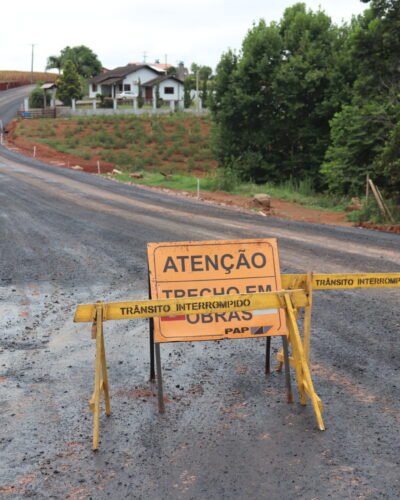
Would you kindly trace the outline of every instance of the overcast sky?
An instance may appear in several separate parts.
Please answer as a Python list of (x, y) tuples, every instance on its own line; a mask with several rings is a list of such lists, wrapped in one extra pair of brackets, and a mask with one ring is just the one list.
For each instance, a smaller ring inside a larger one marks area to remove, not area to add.
[[(87, 45), (96, 53), (104, 66), (110, 69), (132, 62), (153, 62), (157, 59), (173, 64), (183, 61), (188, 68), (192, 62), (215, 68), (222, 53), (229, 48), (239, 50), (244, 37), (254, 21), (264, 18), (266, 22), (277, 21), (282, 17), (284, 10), (296, 2), (287, 0), (101, 0), (94, 1), (78, 0), (56, 1), (52, 0), (0, 0), (0, 70), (31, 70), (31, 44), (34, 44), (34, 71), (44, 71), (48, 55), (56, 55), (66, 46)], [(350, 20), (352, 15), (361, 13), (368, 6), (358, 0), (308, 0), (305, 5), (315, 11), (320, 7), (337, 23)]]

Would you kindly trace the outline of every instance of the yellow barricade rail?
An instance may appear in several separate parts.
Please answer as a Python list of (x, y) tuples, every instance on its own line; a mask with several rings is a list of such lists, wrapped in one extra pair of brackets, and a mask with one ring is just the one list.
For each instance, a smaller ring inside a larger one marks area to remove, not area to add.
[[(351, 273), (349, 274), (313, 274), (311, 286), (314, 290), (333, 289), (344, 289), (375, 288), (400, 287), (400, 273)], [(282, 284), (283, 289), (302, 289), (306, 288), (307, 274), (281, 274)]]
[[(267, 292), (263, 293), (213, 296), (208, 296), (192, 298), (148, 300), (108, 303), (102, 303), (103, 321), (110, 320), (134, 319), (167, 316), (172, 316), (180, 314), (207, 313), (217, 312), (253, 310), (268, 308), (282, 308), (282, 299), (278, 292)], [(96, 314), (96, 304), (77, 305), (74, 322), (93, 322)], [(292, 290), (287, 291), (296, 307), (305, 307), (308, 303), (307, 295), (304, 290)]]
[[(101, 394), (104, 394), (106, 415), (111, 413), (103, 330), (103, 322), (109, 320), (133, 319), (232, 311), (247, 311), (270, 308), (284, 309), (287, 323), (287, 335), (282, 335), (284, 349), (277, 354), (279, 371), (285, 362), (286, 371), (288, 402), (292, 402), (289, 367), (294, 366), (301, 404), (306, 404), (306, 395), (311, 401), (319, 430), (325, 429), (322, 417), (322, 403), (314, 389), (309, 367), (309, 357), (311, 314), (313, 295), (313, 290), (400, 287), (400, 273), (340, 274), (289, 274), (281, 276), (284, 290), (276, 292), (230, 295), (207, 296), (190, 298), (132, 301), (109, 303), (100, 302), (77, 306), (74, 322), (92, 322), (92, 337), (96, 339), (96, 355), (95, 388), (89, 407), (94, 414), (93, 437), (93, 450), (99, 449), (100, 407)], [(297, 324), (298, 312), (301, 307), (305, 308), (303, 334), (302, 338)], [(159, 378), (159, 409), (163, 411), (161, 378)], [(155, 344), (158, 357), (157, 369), (161, 375), (159, 344)], [(287, 347), (288, 341), (291, 346), (292, 355), (289, 359)]]

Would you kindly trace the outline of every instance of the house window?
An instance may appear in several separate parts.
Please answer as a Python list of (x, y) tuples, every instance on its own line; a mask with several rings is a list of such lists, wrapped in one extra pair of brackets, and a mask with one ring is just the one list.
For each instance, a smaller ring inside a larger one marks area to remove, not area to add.
[(96, 84), (92, 84), (92, 91), (95, 92), (97, 91), (97, 85)]
[(131, 85), (129, 84), (124, 84), (124, 91), (131, 91)]
[(165, 87), (164, 92), (166, 94), (174, 94), (174, 89), (175, 91), (174, 87)]
[(123, 90), (123, 85), (121, 84), (118, 85), (118, 89), (121, 93)]

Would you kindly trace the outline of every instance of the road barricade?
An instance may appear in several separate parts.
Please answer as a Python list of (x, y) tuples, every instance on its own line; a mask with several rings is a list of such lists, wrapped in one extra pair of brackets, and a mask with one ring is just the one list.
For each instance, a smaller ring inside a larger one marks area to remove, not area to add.
[[(99, 448), (100, 402), (104, 394), (106, 415), (110, 415), (111, 411), (104, 338), (104, 321), (145, 318), (150, 318), (150, 379), (154, 379), (156, 363), (159, 412), (164, 412), (164, 405), (160, 345), (165, 342), (266, 337), (266, 353), (265, 372), (269, 372), (270, 344), (271, 336), (280, 336), (282, 340), (282, 349), (277, 355), (279, 371), (285, 365), (287, 399), (289, 403), (293, 402), (290, 372), (290, 366), (294, 367), (301, 405), (306, 405), (307, 396), (311, 402), (318, 428), (324, 430), (322, 415), (323, 404), (315, 391), (311, 377), (309, 355), (313, 290), (348, 288), (400, 287), (400, 273), (384, 274), (322, 274), (280, 275), (276, 239), (205, 242), (159, 243), (148, 245), (150, 300), (107, 303), (100, 302), (77, 306), (74, 322), (92, 322), (92, 337), (96, 339), (95, 385), (89, 408), (94, 415), (93, 432), (93, 450)], [(299, 312), (302, 307), (305, 311), (302, 336), (298, 324)]]

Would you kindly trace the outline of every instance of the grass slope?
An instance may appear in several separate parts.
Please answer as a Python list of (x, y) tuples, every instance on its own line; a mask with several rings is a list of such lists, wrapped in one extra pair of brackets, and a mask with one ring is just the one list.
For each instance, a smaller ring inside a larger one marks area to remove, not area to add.
[(128, 173), (139, 171), (173, 173), (192, 173), (202, 176), (215, 169), (217, 164), (210, 149), (210, 120), (203, 116), (173, 114), (169, 115), (155, 115), (103, 116), (56, 120), (35, 120), (19, 122), (15, 134), (20, 134), (34, 142), (42, 142), (59, 151), (79, 156), (86, 160), (98, 159), (113, 163)]
[[(262, 185), (240, 182), (233, 173), (219, 170), (211, 148), (211, 120), (208, 116), (192, 114), (175, 113), (168, 115), (124, 115), (86, 117), (70, 119), (20, 121), (15, 132), (34, 142), (41, 142), (61, 152), (74, 155), (94, 162), (101, 160), (112, 163), (123, 172), (117, 178), (125, 182), (132, 182), (195, 191), (199, 177), (201, 191), (225, 191), (232, 194), (251, 197), (260, 192), (307, 207), (332, 211), (342, 211), (349, 203), (349, 199), (328, 196), (314, 192), (311, 182), (290, 180), (277, 185), (269, 183)], [(143, 174), (143, 179), (133, 179), (129, 176), (134, 172)]]

